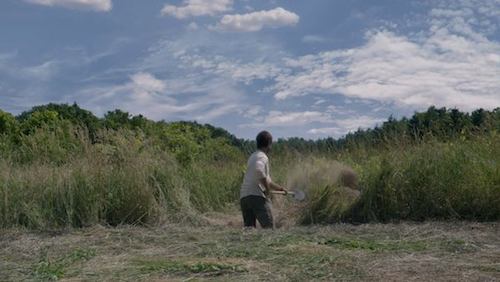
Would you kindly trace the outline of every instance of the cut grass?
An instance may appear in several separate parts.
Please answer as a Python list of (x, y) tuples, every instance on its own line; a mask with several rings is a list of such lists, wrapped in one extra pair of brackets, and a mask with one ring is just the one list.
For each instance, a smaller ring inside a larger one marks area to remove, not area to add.
[(139, 268), (142, 273), (161, 273), (185, 275), (193, 273), (196, 274), (202, 274), (211, 276), (215, 276), (232, 273), (246, 272), (248, 270), (240, 265), (199, 261), (197, 262), (189, 262), (174, 260), (141, 260), (136, 262)]
[(122, 226), (115, 228), (95, 227), (71, 230), (63, 233), (33, 233), (25, 231), (5, 230), (0, 235), (0, 272), (4, 281), (73, 279), (99, 281), (143, 281), (160, 280), (179, 281), (188, 279), (226, 281), (272, 281), (337, 280), (362, 281), (385, 280), (470, 280), (477, 276), (484, 280), (499, 280), (498, 262), (500, 258), (499, 223), (442, 222), (421, 224), (410, 223), (392, 224), (369, 224), (356, 226), (344, 224), (325, 226), (294, 227), (272, 231), (264, 230), (242, 230), (238, 228), (219, 226), (205, 226), (169, 225), (151, 228)]
[(86, 261), (97, 255), (95, 249), (76, 249), (68, 254), (58, 258), (53, 259), (49, 258), (48, 252), (46, 250), (42, 252), (41, 258), (34, 268), (33, 274), (37, 280), (57, 280), (64, 277), (65, 274), (68, 267), (78, 262)]
[(335, 238), (325, 240), (322, 244), (339, 248), (351, 250), (365, 250), (378, 252), (383, 251), (402, 251), (417, 252), (424, 251), (429, 249), (429, 243), (425, 241), (381, 241), (365, 240), (353, 239)]
[(472, 245), (462, 240), (437, 240), (433, 241), (425, 240), (414, 241), (410, 240), (384, 240), (362, 239), (355, 239), (335, 238), (335, 237), (319, 243), (321, 244), (331, 246), (338, 248), (352, 250), (364, 250), (378, 252), (391, 251), (398, 252), (396, 251), (407, 252), (421, 252), (431, 250), (443, 250), (456, 253), (461, 252), (469, 252), (474, 250), (475, 246)]
[(493, 272), (500, 273), (500, 264), (494, 264), (490, 265), (485, 265), (477, 266), (473, 267), (481, 271), (486, 272)]

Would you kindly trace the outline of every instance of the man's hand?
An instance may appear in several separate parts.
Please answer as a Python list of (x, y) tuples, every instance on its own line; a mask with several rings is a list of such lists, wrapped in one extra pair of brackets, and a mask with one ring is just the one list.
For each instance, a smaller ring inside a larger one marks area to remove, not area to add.
[(278, 185), (274, 183), (271, 184), (272, 189), (278, 191), (282, 191), (286, 193), (284, 194), (288, 194), (288, 189), (286, 187)]
[(282, 191), (286, 193), (284, 194), (288, 194), (288, 190), (284, 187), (277, 184), (273, 182), (268, 180), (267, 178), (262, 178), (261, 180), (261, 184), (265, 187), (267, 191)]
[(284, 191), (287, 195), (288, 193), (288, 189), (286, 187), (282, 186), (281, 187), (282, 191)]

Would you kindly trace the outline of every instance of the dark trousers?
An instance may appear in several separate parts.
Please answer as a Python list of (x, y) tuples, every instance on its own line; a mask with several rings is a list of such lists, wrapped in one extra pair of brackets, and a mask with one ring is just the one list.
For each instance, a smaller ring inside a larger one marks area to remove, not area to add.
[(256, 227), (256, 220), (258, 220), (262, 228), (273, 228), (273, 219), (271, 209), (271, 202), (265, 198), (260, 196), (255, 196), (251, 195), (245, 197), (240, 200), (241, 209), (243, 217), (245, 227)]

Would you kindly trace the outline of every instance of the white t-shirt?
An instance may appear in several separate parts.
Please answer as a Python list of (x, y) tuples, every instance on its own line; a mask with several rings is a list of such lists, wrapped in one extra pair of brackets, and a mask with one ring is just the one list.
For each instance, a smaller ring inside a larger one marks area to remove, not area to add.
[(264, 186), (260, 183), (260, 179), (266, 178), (271, 181), (269, 170), (269, 160), (267, 156), (264, 152), (258, 150), (249, 157), (247, 164), (247, 169), (244, 178), (243, 183), (240, 190), (240, 199), (251, 195), (260, 196), (266, 198), (264, 191), (266, 190)]

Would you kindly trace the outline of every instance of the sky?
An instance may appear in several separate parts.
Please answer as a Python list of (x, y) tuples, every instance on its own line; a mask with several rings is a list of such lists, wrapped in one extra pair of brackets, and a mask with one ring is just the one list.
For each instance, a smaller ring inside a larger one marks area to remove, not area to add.
[(17, 115), (33, 106), (50, 103), (75, 103), (101, 117), (109, 110), (120, 109), (156, 120), (190, 120), (222, 127), (239, 137), (253, 139), (260, 130), (269, 130), (275, 137), (338, 138), (359, 128), (369, 128), (381, 123), (390, 116), (398, 118), (424, 110), (432, 105), (470, 111), (480, 108), (493, 109), (500, 106), (500, 0), (204, 0), (0, 0), (0, 109)]

